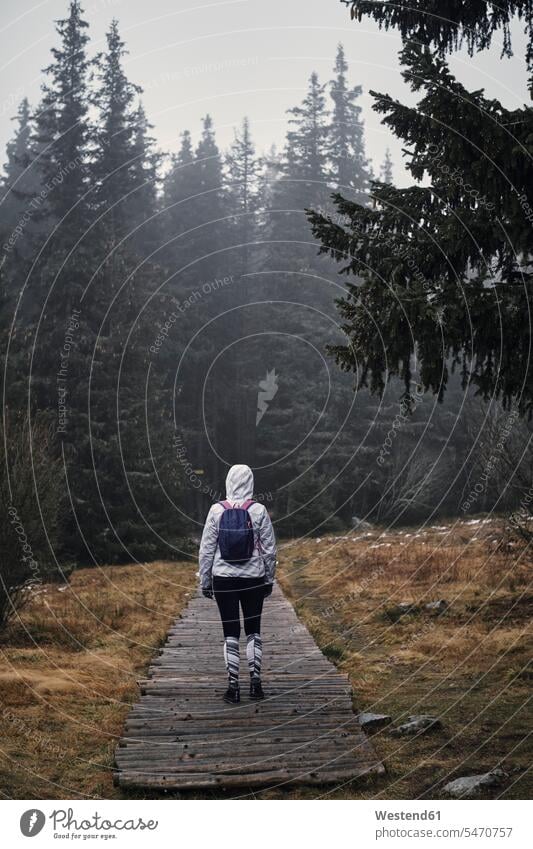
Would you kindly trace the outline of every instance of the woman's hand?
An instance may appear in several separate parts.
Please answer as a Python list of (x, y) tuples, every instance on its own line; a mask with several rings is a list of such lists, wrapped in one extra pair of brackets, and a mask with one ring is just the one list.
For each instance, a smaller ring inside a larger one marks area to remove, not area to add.
[(273, 588), (273, 584), (271, 583), (265, 583), (264, 588), (264, 596), (265, 598), (269, 597), (272, 593)]

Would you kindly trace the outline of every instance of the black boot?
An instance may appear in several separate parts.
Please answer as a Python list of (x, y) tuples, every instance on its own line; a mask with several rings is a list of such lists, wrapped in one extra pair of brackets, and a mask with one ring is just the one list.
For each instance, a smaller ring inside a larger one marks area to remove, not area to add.
[(234, 683), (230, 681), (227, 689), (223, 696), (224, 701), (230, 704), (238, 704), (240, 701), (240, 689), (238, 683)]
[(254, 700), (261, 700), (265, 698), (264, 692), (262, 688), (261, 680), (259, 677), (253, 676), (250, 680), (250, 698)]

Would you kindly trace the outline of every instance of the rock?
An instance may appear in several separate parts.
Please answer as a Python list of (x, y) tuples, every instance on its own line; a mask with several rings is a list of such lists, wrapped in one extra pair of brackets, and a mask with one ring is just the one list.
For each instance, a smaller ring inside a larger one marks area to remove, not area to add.
[(390, 620), (395, 621), (406, 615), (415, 614), (419, 612), (418, 606), (413, 603), (402, 602), (388, 609), (385, 612), (387, 616)]
[(391, 716), (380, 714), (365, 712), (359, 714), (357, 718), (362, 729), (368, 732), (374, 731), (386, 726), (392, 722)]
[(444, 612), (449, 606), (447, 601), (443, 599), (425, 604), (425, 608), (427, 611), (439, 613)]
[(442, 727), (441, 721), (437, 717), (429, 715), (413, 715), (408, 717), (406, 722), (391, 731), (394, 736), (408, 736), (426, 732), (430, 730), (435, 730)]
[(362, 530), (368, 530), (373, 527), (368, 521), (363, 520), (356, 516), (351, 516), (351, 527), (353, 531)]
[(471, 798), (479, 794), (483, 789), (487, 788), (500, 786), (507, 777), (507, 774), (502, 770), (497, 768), (487, 773), (459, 778), (448, 783), (444, 786), (443, 791), (454, 798)]

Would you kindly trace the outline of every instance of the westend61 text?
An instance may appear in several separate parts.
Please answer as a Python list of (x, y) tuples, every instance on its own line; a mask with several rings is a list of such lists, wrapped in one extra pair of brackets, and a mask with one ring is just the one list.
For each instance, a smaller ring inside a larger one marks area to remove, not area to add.
[(375, 815), (378, 820), (411, 820), (415, 821), (436, 820), (440, 821), (440, 810), (426, 810), (418, 812), (404, 811), (395, 811), (391, 812), (383, 810), (376, 810)]

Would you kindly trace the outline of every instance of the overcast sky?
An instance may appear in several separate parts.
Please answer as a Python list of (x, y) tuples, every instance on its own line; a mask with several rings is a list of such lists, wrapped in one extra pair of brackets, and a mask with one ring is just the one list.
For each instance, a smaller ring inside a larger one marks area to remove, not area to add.
[[(369, 89), (385, 91), (407, 102), (412, 100), (400, 76), (397, 55), (400, 44), (396, 32), (381, 32), (369, 22), (351, 22), (347, 8), (336, 0), (129, 0), (87, 0), (84, 6), (92, 40), (92, 53), (104, 47), (104, 34), (112, 17), (119, 19), (121, 33), (128, 46), (127, 71), (131, 80), (145, 87), (144, 103), (160, 147), (168, 152), (177, 149), (179, 133), (187, 127), (197, 139), (201, 117), (208, 111), (214, 118), (219, 143), (223, 148), (233, 139), (233, 127), (248, 114), (257, 148), (264, 151), (273, 142), (282, 145), (286, 126), (286, 109), (302, 100), (310, 72), (316, 69), (322, 81), (329, 79), (337, 43), (342, 40), (349, 63), (351, 83), (363, 85), (362, 105), (365, 119), (367, 151), (378, 168), (387, 146), (391, 148), (399, 184), (406, 182), (401, 166), (401, 144), (384, 128), (371, 108)], [(1, 153), (14, 128), (10, 120), (20, 99), (26, 94), (34, 105), (38, 102), (42, 68), (50, 61), (50, 48), (55, 42), (54, 20), (65, 15), (68, 0), (2, 0), (1, 50), (0, 137)], [(470, 60), (464, 52), (451, 60), (454, 70), (471, 89), (483, 87), (509, 107), (518, 107), (528, 100), (523, 58), (525, 42), (519, 27), (515, 27), (516, 45), (514, 58), (500, 60), (501, 39), (487, 52)]]

